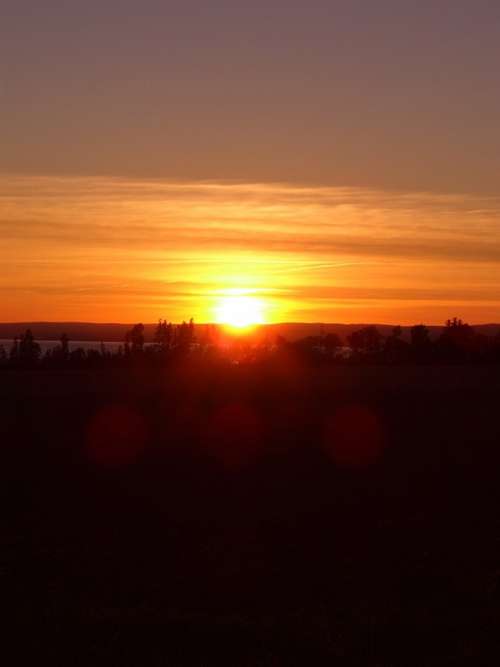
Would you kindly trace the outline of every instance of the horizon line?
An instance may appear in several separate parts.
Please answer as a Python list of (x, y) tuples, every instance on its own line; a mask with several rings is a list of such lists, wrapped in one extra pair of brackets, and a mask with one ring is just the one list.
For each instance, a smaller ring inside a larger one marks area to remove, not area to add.
[[(145, 326), (156, 326), (160, 320), (175, 325), (182, 324), (182, 322), (189, 322), (191, 318), (179, 321), (170, 321), (165, 318), (159, 318), (159, 320), (152, 322), (143, 321), (123, 322), (106, 322), (75, 320), (30, 320), (8, 321), (0, 321), (0, 326), (48, 325), (58, 325), (62, 324), (69, 325), (116, 326), (134, 326), (139, 323)], [(427, 323), (424, 321), (416, 321), (412, 324), (402, 324), (389, 322), (352, 321), (354, 322), (322, 321), (290, 321), (268, 322), (252, 325), (252, 329), (274, 326), (288, 326), (297, 325), (320, 326), (378, 326), (385, 327), (392, 326), (411, 327), (417, 324), (424, 324), (430, 327), (440, 327), (445, 326), (446, 321), (441, 324)], [(488, 322), (463, 322), (471, 326), (500, 326), (500, 321), (497, 322), (492, 321)], [(193, 322), (195, 326), (226, 326), (226, 323), (208, 322), (202, 321), (198, 322), (193, 318)]]

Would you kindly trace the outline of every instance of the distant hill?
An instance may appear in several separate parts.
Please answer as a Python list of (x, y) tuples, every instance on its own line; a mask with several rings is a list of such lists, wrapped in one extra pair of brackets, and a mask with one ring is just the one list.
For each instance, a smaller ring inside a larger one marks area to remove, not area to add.
[[(72, 341), (92, 341), (121, 342), (132, 325), (119, 323), (58, 322), (20, 322), (18, 323), (0, 323), (0, 339), (11, 339), (18, 336), (28, 328), (32, 330), (35, 337), (39, 340), (58, 340), (64, 331)], [(280, 323), (260, 326), (253, 334), (253, 338), (260, 340), (267, 339), (272, 340), (279, 335), (291, 341), (310, 336), (316, 336), (322, 333), (336, 333), (344, 342), (351, 332), (367, 325), (362, 323), (349, 324), (327, 323)], [(493, 336), (500, 332), (500, 324), (481, 324), (473, 326), (477, 331), (489, 336)], [(146, 341), (152, 341), (156, 325), (156, 324), (145, 324), (145, 335)], [(394, 325), (380, 324), (374, 324), (384, 336), (389, 335)], [(431, 337), (436, 338), (440, 333), (443, 326), (428, 326)], [(403, 326), (403, 337), (409, 339), (411, 326)], [(206, 325), (200, 324), (196, 326), (201, 329)]]

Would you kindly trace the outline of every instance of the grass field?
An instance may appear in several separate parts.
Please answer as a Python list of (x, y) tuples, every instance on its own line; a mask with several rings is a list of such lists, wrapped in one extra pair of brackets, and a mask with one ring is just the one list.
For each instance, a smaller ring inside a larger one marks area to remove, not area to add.
[(427, 665), (492, 665), (500, 655), (500, 487), (499, 370), (486, 367), (332, 367), (326, 369), (233, 367), (189, 368), (83, 371), (7, 371), (0, 373), (2, 526), (0, 572), (4, 603), (20, 661), (29, 665), (49, 659), (53, 665)]

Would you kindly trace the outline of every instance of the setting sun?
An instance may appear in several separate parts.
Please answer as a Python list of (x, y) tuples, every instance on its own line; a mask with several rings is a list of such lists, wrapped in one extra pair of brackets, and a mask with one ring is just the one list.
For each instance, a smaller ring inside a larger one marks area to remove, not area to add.
[(234, 296), (226, 296), (221, 298), (216, 307), (215, 312), (216, 322), (219, 324), (225, 324), (235, 328), (242, 329), (250, 326), (264, 323), (263, 304), (261, 300), (255, 297), (244, 295), (238, 295)]

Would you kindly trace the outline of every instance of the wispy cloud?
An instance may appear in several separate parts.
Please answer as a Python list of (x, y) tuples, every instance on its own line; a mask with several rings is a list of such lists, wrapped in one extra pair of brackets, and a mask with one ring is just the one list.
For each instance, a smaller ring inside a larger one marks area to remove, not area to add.
[(14, 305), (13, 296), (4, 319), (10, 319), (24, 308), (25, 319), (33, 308), (44, 308), (55, 313), (47, 318), (58, 318), (69, 310), (64, 300), (71, 300), (71, 308), (83, 307), (85, 319), (98, 319), (102, 309), (120, 307), (129, 299), (123, 319), (150, 312), (162, 301), (175, 305), (173, 316), (188, 316), (187, 308), (200, 318), (209, 316), (206, 305), (220, 287), (242, 286), (269, 294), (280, 305), (279, 315), (291, 319), (294, 312), (308, 312), (313, 320), (316, 313), (346, 316), (353, 303), (365, 305), (395, 322), (402, 303), (441, 303), (444, 311), (458, 302), (475, 309), (483, 303), (487, 320), (500, 308), (500, 198), (395, 192), (348, 188), (300, 187), (282, 184), (145, 181), (113, 178), (30, 177), (0, 174), (0, 254), (4, 268), (3, 294), (17, 295), (21, 305)]

